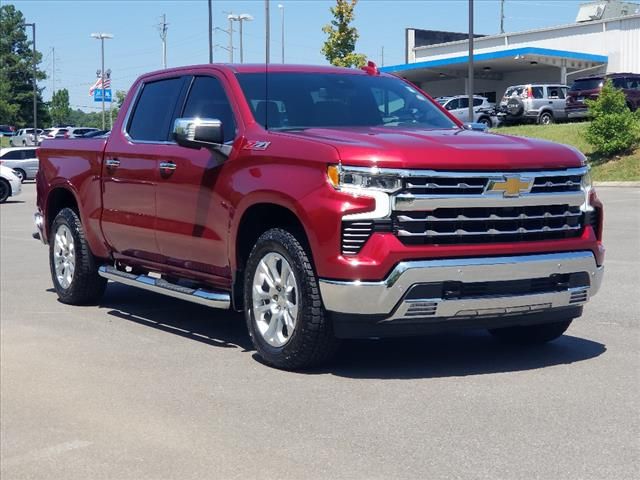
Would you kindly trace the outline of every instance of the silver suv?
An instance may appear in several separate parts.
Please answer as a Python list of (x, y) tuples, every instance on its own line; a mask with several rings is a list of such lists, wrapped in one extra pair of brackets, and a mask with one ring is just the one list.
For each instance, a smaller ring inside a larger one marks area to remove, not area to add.
[(567, 115), (565, 110), (568, 86), (559, 84), (529, 84), (508, 87), (499, 105), (499, 115), (504, 123), (513, 123), (534, 122), (545, 125), (566, 119)]

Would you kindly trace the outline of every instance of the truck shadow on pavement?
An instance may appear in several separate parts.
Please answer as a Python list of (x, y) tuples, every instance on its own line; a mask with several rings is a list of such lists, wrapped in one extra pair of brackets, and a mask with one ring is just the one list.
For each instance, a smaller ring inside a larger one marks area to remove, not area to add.
[[(483, 331), (469, 331), (408, 338), (344, 341), (336, 358), (328, 366), (297, 372), (306, 375), (328, 374), (350, 378), (373, 379), (406, 379), (451, 377), (523, 371), (584, 361), (597, 357), (607, 351), (604, 344), (571, 335), (570, 329), (568, 334), (549, 344), (533, 347), (523, 347), (503, 344)], [(121, 285), (110, 283), (100, 307), (107, 310), (109, 315), (213, 346), (227, 348), (239, 348), (248, 353), (255, 352), (247, 333), (243, 314), (213, 309)], [(253, 353), (254, 360), (261, 362), (257, 354)]]

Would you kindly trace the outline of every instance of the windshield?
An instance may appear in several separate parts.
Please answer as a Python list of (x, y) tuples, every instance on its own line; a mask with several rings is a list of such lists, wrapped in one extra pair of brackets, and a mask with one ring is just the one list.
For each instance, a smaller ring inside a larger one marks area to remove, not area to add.
[(570, 91), (591, 90), (598, 89), (602, 87), (603, 81), (601, 78), (596, 78), (592, 79), (588, 79), (576, 80), (571, 87)]
[(456, 127), (455, 123), (417, 90), (399, 79), (390, 77), (346, 74), (286, 72), (268, 73), (268, 86), (265, 81), (265, 73), (245, 73), (236, 75), (256, 121), (266, 128), (274, 130), (299, 129), (314, 127), (363, 127), (367, 126), (396, 127), (416, 127), (430, 129), (448, 129)]

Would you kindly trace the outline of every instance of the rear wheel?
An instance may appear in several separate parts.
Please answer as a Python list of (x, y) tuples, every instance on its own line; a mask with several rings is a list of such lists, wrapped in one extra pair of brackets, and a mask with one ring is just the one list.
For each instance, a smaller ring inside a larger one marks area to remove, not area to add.
[(249, 334), (258, 353), (266, 363), (275, 367), (290, 370), (310, 367), (321, 364), (333, 356), (338, 346), (338, 340), (334, 337), (331, 322), (323, 308), (317, 280), (308, 255), (296, 237), (287, 231), (277, 228), (266, 231), (257, 241), (248, 259), (245, 277), (244, 298), (246, 318)]
[(554, 123), (554, 118), (551, 112), (544, 112), (539, 116), (538, 120), (538, 123), (542, 125), (549, 125)]
[(12, 191), (11, 186), (8, 181), (2, 178), (0, 178), (0, 203), (4, 203), (8, 199), (11, 194)]
[(61, 302), (69, 304), (82, 305), (95, 303), (100, 300), (106, 287), (107, 280), (98, 275), (98, 266), (95, 258), (89, 248), (79, 216), (75, 211), (69, 208), (64, 208), (58, 214), (53, 222), (49, 241), (50, 269), (55, 290)]
[(523, 345), (533, 345), (546, 343), (556, 339), (563, 335), (572, 323), (572, 319), (555, 322), (532, 325), (507, 327), (488, 330), (490, 333), (505, 342)]
[(20, 169), (13, 169), (20, 180), (21, 184), (22, 183), (26, 180), (26, 173), (24, 170)]

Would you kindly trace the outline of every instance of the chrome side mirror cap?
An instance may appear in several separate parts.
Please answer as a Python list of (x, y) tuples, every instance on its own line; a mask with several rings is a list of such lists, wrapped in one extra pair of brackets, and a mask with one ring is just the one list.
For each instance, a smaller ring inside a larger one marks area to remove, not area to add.
[(221, 121), (217, 119), (201, 118), (177, 118), (174, 123), (173, 130), (173, 137), (178, 144), (185, 147), (198, 149), (201, 148), (212, 148), (217, 149), (223, 146), (224, 141), (223, 126)]
[(477, 131), (482, 132), (486, 132), (489, 130), (488, 126), (483, 123), (471, 122), (473, 123), (467, 123), (463, 125), (463, 128), (467, 130)]

